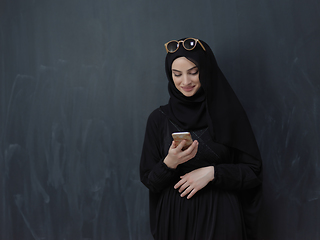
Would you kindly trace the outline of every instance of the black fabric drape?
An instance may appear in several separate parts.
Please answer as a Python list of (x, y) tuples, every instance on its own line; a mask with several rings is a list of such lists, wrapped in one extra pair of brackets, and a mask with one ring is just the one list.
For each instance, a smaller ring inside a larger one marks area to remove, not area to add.
[[(215, 57), (209, 45), (200, 39), (206, 50), (205, 52), (198, 43), (195, 49), (190, 51), (183, 48), (181, 44), (178, 50), (174, 53), (168, 53), (165, 60), (165, 70), (169, 81), (168, 88), (170, 96), (169, 107), (163, 107), (161, 108), (170, 119), (178, 125), (186, 129), (201, 129), (204, 125), (208, 126), (211, 135), (214, 141), (239, 150), (251, 156), (261, 163), (261, 155), (256, 140), (246, 113), (237, 97), (218, 65)], [(196, 64), (199, 69), (199, 76), (201, 87), (197, 93), (191, 97), (186, 97), (176, 89), (172, 77), (171, 68), (173, 61), (180, 57), (185, 57)], [(247, 226), (248, 234), (254, 236), (256, 231), (255, 226), (259, 209), (261, 204), (262, 184), (254, 188), (249, 189), (240, 193), (240, 198), (242, 202), (243, 211), (245, 222)], [(262, 180), (262, 169), (258, 177)]]

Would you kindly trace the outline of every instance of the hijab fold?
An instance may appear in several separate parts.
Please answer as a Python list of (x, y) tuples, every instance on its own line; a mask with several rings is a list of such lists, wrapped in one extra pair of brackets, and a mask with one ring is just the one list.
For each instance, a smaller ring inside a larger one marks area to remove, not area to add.
[(174, 85), (169, 87), (170, 100), (169, 101), (169, 107), (170, 115), (174, 122), (178, 123), (182, 128), (189, 131), (194, 130), (201, 129), (207, 126), (207, 123), (205, 119), (206, 113), (206, 108), (205, 95), (203, 89), (199, 88), (201, 89), (196, 94), (191, 97), (185, 97)]

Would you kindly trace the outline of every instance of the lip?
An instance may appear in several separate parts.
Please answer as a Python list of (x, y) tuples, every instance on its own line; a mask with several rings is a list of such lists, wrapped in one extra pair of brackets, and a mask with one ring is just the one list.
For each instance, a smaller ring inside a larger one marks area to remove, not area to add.
[(186, 87), (181, 87), (184, 91), (189, 92), (193, 90), (195, 86), (190, 86)]

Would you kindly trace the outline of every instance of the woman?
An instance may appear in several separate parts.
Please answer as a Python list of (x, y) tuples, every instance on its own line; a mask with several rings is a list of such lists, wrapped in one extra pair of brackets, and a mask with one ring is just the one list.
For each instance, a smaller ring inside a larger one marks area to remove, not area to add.
[[(210, 47), (202, 40), (189, 38), (176, 41), (171, 41), (165, 44), (167, 52), (165, 67), (168, 80), (168, 88), (170, 96), (169, 103), (153, 111), (148, 118), (140, 165), (140, 175), (142, 183), (149, 189), (150, 216), (151, 232), (155, 239), (167, 240), (171, 239), (178, 240), (196, 239), (203, 240), (213, 239), (226, 240), (256, 239), (256, 229), (257, 215), (260, 203), (262, 167), (260, 153), (248, 119), (239, 101), (218, 66)], [(190, 131), (194, 141), (188, 149), (182, 151), (185, 141), (176, 146), (171, 136), (172, 132)]]

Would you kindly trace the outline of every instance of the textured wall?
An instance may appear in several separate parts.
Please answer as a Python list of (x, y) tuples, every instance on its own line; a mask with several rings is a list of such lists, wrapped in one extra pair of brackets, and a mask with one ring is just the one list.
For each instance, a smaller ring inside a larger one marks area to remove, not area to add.
[(320, 5), (318, 1), (276, 0), (263, 1), (207, 0), (192, 1), (104, 0), (89, 1), (85, 0), (1, 0), (0, 5), (0, 228), (0, 240), (63, 239), (67, 240), (84, 239), (151, 239), (148, 222), (148, 192), (139, 179), (139, 161), (146, 120), (150, 111), (168, 101), (167, 82), (164, 70), (165, 51), (163, 44), (170, 40), (190, 36), (205, 40), (212, 48), (219, 64), (247, 111), (260, 147), (264, 163), (264, 202), (261, 219), (260, 233), (261, 239), (279, 240), (320, 239), (320, 209), (320, 158), (319, 154), (320, 136)]

